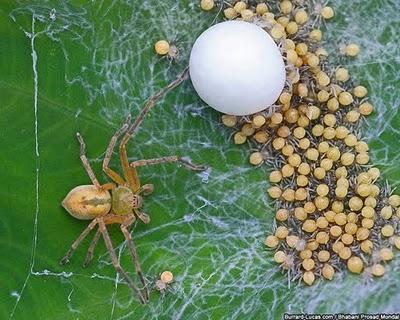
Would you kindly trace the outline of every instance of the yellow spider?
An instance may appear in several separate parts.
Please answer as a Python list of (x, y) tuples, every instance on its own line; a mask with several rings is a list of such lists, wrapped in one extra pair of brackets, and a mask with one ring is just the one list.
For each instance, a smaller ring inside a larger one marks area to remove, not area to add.
[[(154, 188), (152, 184), (141, 185), (136, 167), (171, 162), (180, 162), (187, 167), (196, 171), (203, 171), (207, 167), (193, 164), (190, 161), (177, 156), (172, 156), (136, 161), (129, 163), (126, 150), (126, 144), (137, 130), (146, 115), (159, 99), (187, 78), (187, 68), (183, 73), (176, 79), (147, 101), (143, 109), (133, 124), (129, 115), (123, 126), (112, 136), (103, 161), (103, 170), (112, 181), (101, 185), (97, 179), (90, 165), (85, 153), (85, 144), (80, 134), (76, 133), (80, 144), (80, 159), (92, 182), (92, 185), (80, 185), (71, 190), (61, 204), (73, 217), (83, 220), (92, 220), (74, 242), (59, 263), (63, 265), (66, 264), (83, 239), (98, 225), (98, 228), (90, 245), (83, 266), (88, 265), (92, 259), (94, 250), (100, 237), (102, 235), (115, 269), (124, 279), (142, 304), (148, 302), (149, 294), (146, 282), (142, 272), (136, 249), (128, 228), (138, 219), (147, 225), (150, 221), (149, 215), (141, 211), (143, 204), (143, 197), (152, 193)], [(143, 288), (143, 294), (121, 266), (119, 262), (106, 227), (109, 224), (120, 224), (120, 228), (126, 240), (138, 276)], [(115, 145), (122, 134), (124, 134), (119, 146), (119, 154), (123, 173), (123, 177), (108, 167)]]

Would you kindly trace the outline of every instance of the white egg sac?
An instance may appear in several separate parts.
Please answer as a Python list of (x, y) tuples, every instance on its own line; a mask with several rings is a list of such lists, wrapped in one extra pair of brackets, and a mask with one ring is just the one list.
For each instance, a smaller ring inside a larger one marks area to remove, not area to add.
[(224, 113), (234, 115), (248, 115), (264, 110), (273, 104), (277, 100), (283, 89), (285, 82), (285, 67), (282, 56), (276, 44), (266, 31), (254, 24), (241, 21), (229, 21), (214, 25), (200, 35), (193, 46), (190, 57), (190, 76), (193, 85), (200, 98), (213, 108)]

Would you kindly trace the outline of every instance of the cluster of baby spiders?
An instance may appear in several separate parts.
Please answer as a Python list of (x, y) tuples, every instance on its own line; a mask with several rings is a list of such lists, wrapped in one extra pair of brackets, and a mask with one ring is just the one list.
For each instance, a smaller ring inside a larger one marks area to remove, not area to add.
[[(154, 188), (152, 184), (141, 184), (136, 167), (173, 162), (178, 162), (190, 169), (196, 171), (202, 171), (207, 168), (201, 165), (197, 165), (186, 159), (178, 156), (170, 156), (152, 159), (139, 160), (129, 163), (126, 148), (128, 142), (136, 132), (146, 115), (151, 109), (164, 95), (177, 86), (187, 77), (187, 68), (176, 79), (155, 95), (148, 100), (141, 112), (132, 124), (130, 115), (122, 126), (112, 137), (105, 154), (102, 167), (104, 172), (112, 181), (104, 184), (100, 184), (94, 173), (86, 156), (85, 149), (85, 143), (78, 132), (77, 137), (80, 143), (80, 158), (84, 167), (90, 178), (92, 184), (78, 186), (71, 190), (62, 202), (63, 207), (75, 218), (83, 220), (92, 220), (74, 242), (60, 262), (63, 265), (67, 263), (79, 245), (91, 231), (98, 227), (89, 248), (84, 263), (85, 267), (91, 262), (95, 248), (102, 235), (113, 265), (116, 270), (123, 278), (142, 304), (148, 303), (149, 297), (148, 284), (143, 274), (135, 245), (129, 228), (138, 219), (147, 225), (150, 221), (150, 217), (142, 211), (143, 203), (143, 197), (151, 194)], [(119, 224), (126, 241), (136, 272), (141, 284), (142, 288), (139, 288), (120, 264), (107, 229), (108, 224)], [(119, 154), (123, 175), (121, 175), (109, 167), (110, 160), (117, 141), (123, 136), (119, 145)], [(165, 286), (158, 285), (159, 290), (165, 290), (173, 278), (172, 272), (164, 272), (160, 280)]]
[[(290, 280), (302, 279), (307, 285), (312, 285), (317, 277), (332, 280), (336, 271), (346, 269), (355, 274), (363, 273), (378, 277), (385, 273), (385, 264), (394, 258), (392, 247), (400, 249), (399, 225), (400, 213), (400, 196), (392, 194), (390, 187), (382, 183), (379, 169), (369, 165), (369, 145), (360, 138), (359, 127), (362, 120), (373, 112), (373, 106), (367, 99), (368, 89), (361, 85), (355, 85), (345, 67), (341, 66), (333, 68), (328, 64), (328, 53), (321, 45), (323, 34), (320, 26), (335, 15), (333, 8), (324, 3), (300, 0), (283, 0), (279, 1), (232, 1), (222, 3), (224, 15), (227, 20), (243, 20), (260, 26), (273, 38), (284, 56), (287, 73), (286, 86), (275, 105), (268, 110), (250, 116), (240, 117), (222, 115), (223, 124), (236, 130), (233, 136), (234, 143), (239, 145), (249, 143), (251, 148), (249, 162), (256, 167), (267, 163), (272, 169), (269, 175), (271, 186), (266, 192), (275, 203), (276, 210), (273, 231), (265, 240), (266, 247), (275, 251), (274, 259), (287, 274)], [(356, 43), (338, 45), (341, 60), (357, 56), (360, 50)], [(214, 0), (201, 0), (200, 7), (207, 12), (214, 9)]]

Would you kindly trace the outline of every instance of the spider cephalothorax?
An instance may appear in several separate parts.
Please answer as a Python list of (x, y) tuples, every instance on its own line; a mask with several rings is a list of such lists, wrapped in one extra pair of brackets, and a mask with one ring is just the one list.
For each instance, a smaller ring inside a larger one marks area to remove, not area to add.
[(130, 188), (123, 186), (119, 186), (112, 190), (112, 209), (119, 214), (123, 215), (132, 213), (136, 209), (140, 209), (143, 205), (143, 197), (138, 194), (134, 194)]
[[(67, 264), (74, 251), (82, 241), (93, 229), (98, 228), (90, 245), (84, 264), (85, 267), (92, 260), (94, 250), (101, 235), (111, 256), (112, 264), (125, 280), (129, 286), (143, 304), (147, 302), (149, 298), (148, 288), (142, 272), (135, 245), (132, 240), (132, 236), (128, 229), (137, 219), (147, 224), (150, 220), (149, 216), (141, 210), (143, 206), (143, 195), (150, 195), (153, 191), (153, 185), (149, 184), (141, 185), (136, 167), (171, 162), (180, 162), (188, 168), (201, 171), (207, 168), (203, 166), (198, 166), (183, 158), (175, 156), (171, 156), (152, 159), (135, 161), (129, 164), (126, 149), (126, 144), (136, 131), (148, 112), (162, 96), (182, 82), (186, 77), (187, 69), (179, 77), (154, 96), (148, 100), (135, 122), (131, 123), (130, 115), (119, 130), (112, 136), (103, 161), (103, 171), (113, 182), (101, 185), (95, 175), (85, 154), (85, 143), (78, 132), (77, 137), (80, 143), (80, 157), (83, 165), (92, 181), (92, 185), (85, 185), (77, 186), (69, 192), (61, 204), (73, 217), (83, 220), (92, 220), (90, 223), (74, 242), (60, 262), (62, 264)], [(126, 240), (128, 248), (135, 266), (136, 272), (143, 287), (143, 293), (137, 286), (120, 265), (106, 227), (109, 224), (120, 224), (120, 228)], [(123, 176), (111, 169), (109, 165), (114, 148), (119, 138), (124, 134), (119, 146), (119, 153)]]

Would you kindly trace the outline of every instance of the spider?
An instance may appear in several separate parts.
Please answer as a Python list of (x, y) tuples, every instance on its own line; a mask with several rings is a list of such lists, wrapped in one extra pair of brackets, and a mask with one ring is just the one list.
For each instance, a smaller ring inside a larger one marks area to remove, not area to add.
[[(97, 227), (97, 230), (89, 246), (83, 267), (87, 266), (92, 260), (94, 251), (100, 237), (102, 236), (114, 267), (123, 278), (142, 304), (148, 303), (149, 293), (136, 250), (129, 227), (138, 219), (147, 225), (150, 221), (150, 217), (141, 210), (143, 203), (143, 197), (151, 194), (154, 188), (152, 184), (141, 185), (136, 167), (171, 162), (180, 162), (187, 167), (195, 171), (203, 171), (207, 167), (194, 164), (182, 157), (174, 156), (135, 161), (129, 164), (125, 145), (137, 130), (146, 115), (161, 97), (177, 86), (187, 78), (187, 69), (176, 79), (148, 100), (136, 120), (132, 123), (129, 115), (123, 125), (112, 137), (105, 154), (102, 168), (104, 172), (112, 181), (104, 184), (100, 184), (94, 173), (86, 156), (85, 143), (81, 135), (77, 132), (77, 138), (80, 144), (80, 159), (92, 183), (91, 185), (80, 185), (71, 190), (62, 202), (62, 206), (74, 217), (81, 220), (92, 220), (72, 244), (60, 262), (61, 265), (65, 265), (79, 245), (91, 231)], [(135, 267), (136, 273), (143, 287), (143, 294), (120, 264), (106, 226), (110, 224), (118, 224), (126, 240), (129, 251)], [(123, 177), (109, 167), (114, 148), (118, 140), (124, 133), (119, 146), (119, 155), (123, 173)]]
[(160, 292), (163, 296), (168, 292), (173, 292), (172, 284), (174, 280), (173, 274), (169, 271), (165, 271), (161, 273), (161, 275), (157, 278), (153, 277), (150, 281), (150, 286)]

